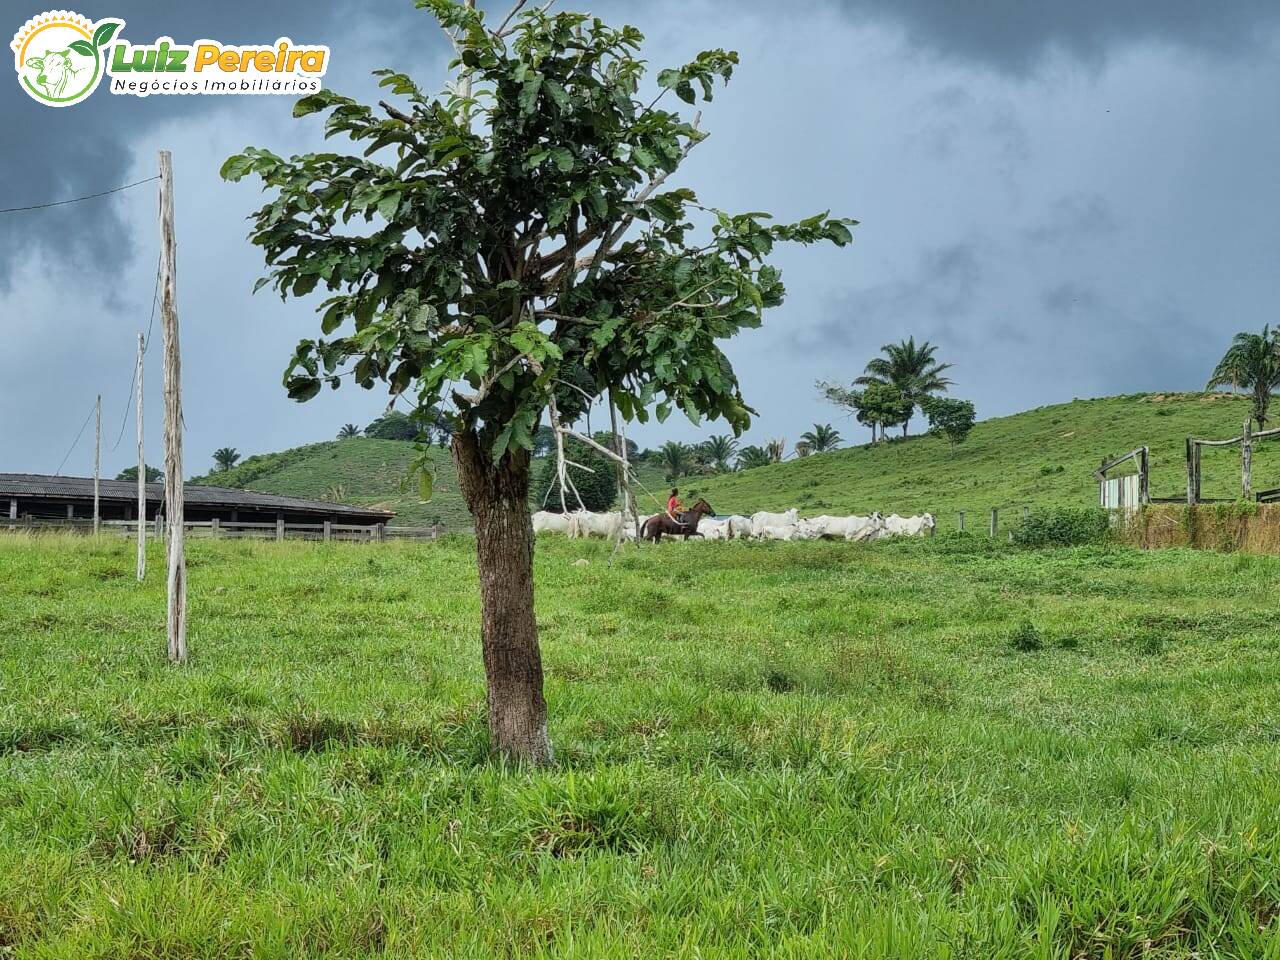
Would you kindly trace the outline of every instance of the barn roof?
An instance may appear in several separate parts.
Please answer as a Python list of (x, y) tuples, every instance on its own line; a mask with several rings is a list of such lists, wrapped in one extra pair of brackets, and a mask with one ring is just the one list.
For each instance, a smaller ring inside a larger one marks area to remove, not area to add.
[[(394, 512), (374, 508), (283, 496), (233, 488), (187, 484), (184, 488), (185, 503), (206, 507), (224, 507), (269, 510), (283, 510), (384, 520), (394, 517)], [(0, 497), (32, 497), (56, 499), (93, 499), (93, 478), (11, 473), (0, 473)], [(100, 500), (136, 501), (137, 496), (136, 481), (100, 480)], [(164, 499), (164, 483), (146, 483), (147, 502), (161, 503)]]

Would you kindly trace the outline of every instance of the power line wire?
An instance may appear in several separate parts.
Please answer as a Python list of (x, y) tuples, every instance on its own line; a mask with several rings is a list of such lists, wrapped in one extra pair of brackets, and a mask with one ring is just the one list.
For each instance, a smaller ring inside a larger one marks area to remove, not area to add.
[(141, 180), (109, 189), (101, 192), (65, 200), (55, 201), (39, 204), (7, 208), (0, 208), (0, 214), (41, 209), (74, 203), (102, 197), (129, 189), (140, 185), (160, 179), (158, 175)]
[(91, 408), (75, 439), (55, 472), (55, 476), (60, 476), (62, 468), (65, 464), (81, 438), (88, 423), (93, 416), (97, 405), (97, 400)]

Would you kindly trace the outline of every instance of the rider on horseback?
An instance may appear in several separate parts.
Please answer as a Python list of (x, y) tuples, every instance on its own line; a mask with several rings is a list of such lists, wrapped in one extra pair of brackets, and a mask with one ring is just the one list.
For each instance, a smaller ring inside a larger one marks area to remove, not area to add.
[(680, 514), (684, 512), (684, 507), (680, 499), (678, 489), (673, 488), (667, 503), (667, 515), (673, 520), (680, 521)]

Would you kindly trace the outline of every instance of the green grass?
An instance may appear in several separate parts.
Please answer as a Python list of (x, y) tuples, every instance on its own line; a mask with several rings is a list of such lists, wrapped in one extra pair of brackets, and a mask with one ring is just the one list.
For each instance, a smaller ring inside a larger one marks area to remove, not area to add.
[(190, 545), (191, 664), (163, 663), (163, 580), (158, 552), (140, 588), (127, 542), (0, 537), (0, 955), (43, 958), (402, 957), (1256, 957), (1276, 955), (1280, 886), (1276, 600), (1280, 558), (1098, 547), (1031, 552), (964, 536), (882, 544), (674, 544), (617, 555), (606, 544), (543, 539), (538, 546), (539, 608), (557, 767), (543, 772), (504, 770), (486, 760), (475, 572), (469, 543), (345, 545), (197, 541)]
[[(1153, 496), (1186, 496), (1184, 438), (1225, 438), (1239, 435), (1248, 409), (1247, 398), (1218, 394), (1140, 394), (1055, 405), (978, 423), (966, 443), (953, 447), (941, 438), (924, 436), (873, 447), (862, 446), (713, 478), (686, 478), (682, 483), (708, 498), (720, 513), (799, 508), (802, 515), (864, 513), (876, 510), (906, 514), (934, 511), (944, 529), (954, 529), (957, 511), (966, 511), (969, 526), (981, 525), (992, 506), (1008, 510), (1023, 506), (1097, 504), (1098, 488), (1092, 475), (1103, 459), (1146, 444), (1151, 450)], [(1240, 464), (1238, 448), (1203, 453), (1203, 496), (1234, 498), (1240, 496)], [(1280, 443), (1262, 443), (1255, 449), (1254, 488), (1280, 487)], [(845, 439), (861, 438), (867, 431), (846, 422)]]
[[(396, 511), (396, 525), (444, 524), (451, 531), (469, 531), (472, 522), (460, 492), (449, 450), (434, 447), (429, 451), (436, 477), (431, 501), (421, 501), (417, 482), (406, 482), (411, 463), (417, 454), (413, 443), (367, 438), (350, 438), (301, 446), (277, 453), (250, 456), (231, 470), (212, 473), (191, 481), (314, 499), (336, 499), (346, 503), (381, 506)], [(647, 465), (640, 469), (641, 481), (658, 496), (663, 492), (661, 470)], [(535, 480), (540, 475), (541, 461), (535, 461), (533, 469)]]

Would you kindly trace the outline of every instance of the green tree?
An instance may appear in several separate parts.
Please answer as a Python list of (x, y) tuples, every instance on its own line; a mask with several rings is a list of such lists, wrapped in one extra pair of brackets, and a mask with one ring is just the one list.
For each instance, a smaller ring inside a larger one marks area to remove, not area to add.
[(737, 452), (738, 446), (737, 440), (730, 435), (713, 435), (700, 445), (706, 456), (709, 463), (716, 472), (728, 472), (731, 468), (731, 464)]
[(611, 401), (625, 420), (647, 420), (652, 405), (660, 422), (677, 408), (693, 419), (722, 418), (740, 432), (752, 415), (719, 341), (760, 324), (763, 312), (784, 299), (780, 272), (767, 261), (778, 241), (849, 243), (852, 222), (821, 215), (784, 225), (758, 213), (730, 214), (701, 205), (690, 188), (664, 189), (665, 181), (706, 134), (669, 104), (670, 93), (688, 105), (711, 97), (715, 80), (728, 80), (739, 58), (723, 50), (706, 51), (684, 66), (657, 73), (657, 96), (643, 89), (642, 35), (632, 27), (615, 29), (588, 15), (531, 8), (490, 29), (482, 12), (453, 0), (421, 0), (456, 44), (455, 79), (441, 96), (429, 96), (406, 74), (380, 69), (381, 84), (404, 101), (374, 108), (327, 89), (300, 99), (295, 116), (327, 112), (326, 133), (358, 142), (355, 153), (311, 153), (286, 159), (256, 147), (228, 159), (221, 172), (230, 180), (259, 175), (272, 197), (252, 217), (251, 241), (262, 247), (271, 282), (282, 296), (304, 296), (323, 285), (319, 338), (301, 342), (285, 375), (289, 396), (304, 401), (346, 377), (368, 389), (381, 383), (422, 410), (448, 399), (453, 407), (452, 453), (462, 493), (475, 522), (491, 747), (509, 758), (545, 762), (551, 757), (533, 598), (532, 532), (528, 514), (531, 448), (539, 421), (553, 402), (564, 423), (574, 423), (597, 398)]
[[(147, 465), (145, 469), (145, 482), (150, 483), (162, 482), (164, 478), (163, 472), (158, 468)], [(116, 480), (121, 481), (137, 481), (138, 469), (135, 465), (124, 469), (117, 475)]]
[(216, 450), (213, 454), (216, 471), (226, 471), (231, 469), (240, 459), (240, 455), (236, 449), (227, 447)]
[(872, 432), (872, 444), (883, 438), (888, 428), (904, 424), (910, 417), (913, 409), (897, 386), (891, 383), (873, 382), (868, 384), (861, 390), (819, 381), (818, 386), (827, 400), (845, 409), (862, 424), (869, 427)]
[(931, 431), (945, 436), (953, 445), (961, 443), (967, 438), (975, 423), (976, 411), (972, 402), (955, 399), (936, 397), (926, 397), (921, 404), (922, 411), (928, 419)]
[(696, 463), (694, 449), (685, 443), (674, 441), (667, 441), (657, 452), (657, 462), (663, 470), (667, 482), (676, 482), (679, 478), (692, 474)]
[(359, 426), (347, 422), (339, 431), (337, 435), (339, 439), (346, 439), (358, 437), (361, 432)]
[(1273, 332), (1265, 325), (1260, 334), (1242, 332), (1235, 335), (1231, 345), (1214, 370), (1207, 384), (1207, 389), (1225, 386), (1248, 390), (1252, 396), (1251, 413), (1261, 429), (1267, 422), (1271, 395), (1280, 384), (1280, 330)]
[(804, 432), (801, 436), (801, 440), (805, 443), (811, 453), (821, 453), (836, 448), (842, 439), (838, 431), (830, 424), (815, 424), (812, 430)]
[(805, 458), (813, 454), (814, 450), (811, 446), (809, 441), (801, 439), (794, 445), (794, 453), (799, 458)]
[(941, 375), (953, 365), (940, 363), (935, 358), (938, 347), (926, 341), (917, 346), (913, 336), (900, 342), (883, 345), (881, 349), (884, 356), (875, 358), (867, 364), (864, 375), (855, 380), (855, 386), (892, 385), (900, 392), (907, 410), (906, 416), (900, 421), (904, 437), (908, 435), (909, 421), (915, 409), (925, 397), (947, 390), (953, 381)]
[(364, 432), (366, 437), (377, 439), (411, 442), (419, 439), (424, 431), (409, 415), (402, 411), (393, 410), (384, 414), (373, 421), (366, 427)]
[[(618, 488), (616, 462), (600, 453), (597, 449), (575, 438), (569, 438), (566, 442), (567, 475), (574, 486), (565, 490), (564, 505), (570, 512), (582, 508), (596, 512), (608, 510), (617, 499)], [(534, 488), (536, 498), (535, 507), (553, 512), (561, 512), (560, 486), (557, 475), (557, 460), (554, 455), (543, 460), (539, 476)], [(574, 496), (575, 487), (581, 500)]]
[(738, 469), (744, 470), (768, 465), (774, 462), (767, 450), (757, 445), (750, 445), (740, 449), (736, 456), (736, 462)]

